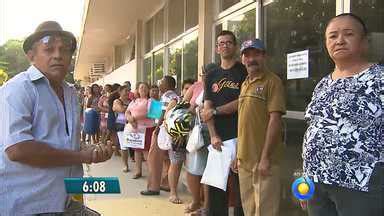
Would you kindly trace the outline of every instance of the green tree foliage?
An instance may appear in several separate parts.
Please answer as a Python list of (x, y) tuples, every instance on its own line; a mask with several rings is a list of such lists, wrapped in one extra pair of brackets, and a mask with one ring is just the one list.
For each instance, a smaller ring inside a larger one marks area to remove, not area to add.
[(197, 79), (198, 69), (198, 40), (197, 38), (193, 40), (192, 40), (187, 43), (184, 44), (184, 60), (183, 65), (184, 69), (183, 74), (183, 79)]
[(22, 48), (23, 41), (19, 40), (11, 39), (13, 40), (8, 40), (4, 45), (0, 47), (0, 67), (1, 67), (6, 70), (10, 78), (12, 77), (18, 73), (27, 69), (29, 65), (29, 62), (26, 57)]
[(8, 75), (4, 70), (0, 68), (0, 86), (4, 84), (8, 79)]
[[(7, 73), (9, 79), (21, 72), (26, 70), (30, 64), (22, 48), (23, 42), (22, 40), (11, 39), (6, 42), (3, 46), (0, 46), (0, 69)], [(66, 75), (65, 80), (70, 83), (74, 84), (75, 82), (73, 75), (73, 73), (75, 62), (75, 57), (73, 57), (70, 65), (68, 74)], [(76, 57), (76, 54), (72, 55)]]

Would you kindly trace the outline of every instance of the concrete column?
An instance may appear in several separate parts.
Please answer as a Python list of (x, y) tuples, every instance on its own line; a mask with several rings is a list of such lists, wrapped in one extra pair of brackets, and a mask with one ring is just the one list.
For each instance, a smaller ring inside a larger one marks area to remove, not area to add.
[(138, 81), (142, 81), (143, 79), (143, 59), (144, 39), (143, 28), (143, 24), (142, 20), (138, 20), (136, 24), (135, 44), (135, 49), (136, 69), (136, 82)]
[[(208, 0), (198, 0), (199, 2), (199, 18), (198, 23), (199, 27), (198, 32), (198, 69), (200, 73), (201, 67), (202, 66), (208, 63), (212, 62), (212, 38), (213, 32), (214, 10), (214, 2), (216, 1)], [(201, 78), (198, 75), (199, 79)]]

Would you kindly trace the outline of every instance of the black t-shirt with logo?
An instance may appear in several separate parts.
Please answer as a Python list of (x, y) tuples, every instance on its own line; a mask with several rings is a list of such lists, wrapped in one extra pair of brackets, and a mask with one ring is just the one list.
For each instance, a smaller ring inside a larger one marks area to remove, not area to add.
[[(206, 79), (205, 100), (209, 100), (212, 101), (214, 108), (228, 103), (232, 101), (237, 100), (240, 94), (240, 89), (243, 82), (246, 78), (247, 74), (245, 67), (241, 63), (237, 62), (234, 66), (226, 70), (220, 67), (214, 69), (208, 74)], [(217, 132), (220, 137), (223, 141), (237, 137), (237, 133), (238, 115), (237, 113), (238, 112), (226, 115), (220, 115), (214, 116), (215, 126)]]

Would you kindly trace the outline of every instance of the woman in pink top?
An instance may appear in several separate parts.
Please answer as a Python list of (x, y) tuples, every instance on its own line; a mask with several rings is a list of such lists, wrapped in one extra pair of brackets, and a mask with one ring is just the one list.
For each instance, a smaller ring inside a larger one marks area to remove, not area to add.
[(136, 171), (133, 177), (133, 179), (141, 178), (142, 174), (142, 164), (144, 153), (147, 153), (149, 149), (151, 141), (151, 136), (154, 129), (154, 120), (147, 118), (147, 114), (149, 98), (149, 84), (142, 82), (144, 83), (140, 83), (138, 90), (138, 97), (130, 103), (127, 110), (125, 114), (128, 122), (135, 129), (145, 131), (145, 142), (144, 149), (135, 149), (135, 161)]
[(107, 117), (109, 109), (108, 108), (108, 98), (112, 91), (112, 87), (110, 84), (106, 84), (104, 88), (103, 93), (98, 102), (98, 107), (100, 111), (100, 125), (101, 139), (104, 143), (106, 137), (107, 131)]

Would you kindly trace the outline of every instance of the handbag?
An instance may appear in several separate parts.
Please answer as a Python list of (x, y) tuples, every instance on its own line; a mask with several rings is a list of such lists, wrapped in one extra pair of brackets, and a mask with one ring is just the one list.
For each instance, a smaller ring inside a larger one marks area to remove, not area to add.
[(191, 132), (190, 133), (186, 148), (188, 152), (192, 153), (198, 150), (205, 145), (204, 140), (202, 132), (202, 126), (200, 118), (199, 110), (197, 108), (196, 110), (196, 115), (195, 124)]
[(172, 140), (170, 136), (167, 132), (165, 127), (163, 124), (160, 126), (159, 133), (157, 139), (157, 143), (159, 148), (163, 150), (170, 150), (172, 147)]

